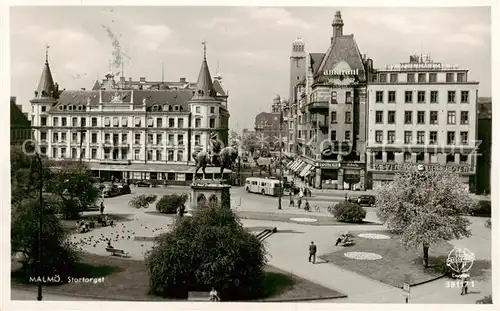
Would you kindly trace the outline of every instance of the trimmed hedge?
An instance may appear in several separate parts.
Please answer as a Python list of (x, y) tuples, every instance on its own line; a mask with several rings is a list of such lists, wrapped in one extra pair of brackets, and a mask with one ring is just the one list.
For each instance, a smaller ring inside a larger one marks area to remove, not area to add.
[(187, 194), (173, 194), (169, 195), (164, 195), (156, 204), (156, 210), (162, 213), (171, 214), (177, 213), (178, 209), (180, 208), (184, 210), (185, 208), (185, 204), (188, 198)]
[(329, 206), (328, 210), (338, 221), (350, 223), (361, 223), (366, 216), (366, 210), (362, 208), (359, 204), (351, 202), (346, 201), (337, 204), (333, 207)]

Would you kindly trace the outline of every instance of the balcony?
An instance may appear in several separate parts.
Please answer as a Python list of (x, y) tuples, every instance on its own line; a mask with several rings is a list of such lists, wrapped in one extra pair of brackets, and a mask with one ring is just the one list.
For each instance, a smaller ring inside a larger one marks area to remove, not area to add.
[(104, 147), (112, 147), (113, 145), (111, 141), (107, 140), (105, 140), (103, 144)]
[(317, 99), (312, 102), (308, 104), (308, 110), (311, 112), (318, 112), (327, 110), (328, 112), (329, 108), (329, 100), (323, 99)]

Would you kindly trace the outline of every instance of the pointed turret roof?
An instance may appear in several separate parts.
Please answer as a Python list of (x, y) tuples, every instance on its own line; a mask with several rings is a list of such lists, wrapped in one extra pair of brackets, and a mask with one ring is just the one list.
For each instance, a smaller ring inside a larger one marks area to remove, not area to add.
[(92, 88), (92, 90), (100, 90), (101, 86), (101, 85), (98, 80), (96, 80)]
[(53, 79), (48, 61), (47, 57), (46, 60), (38, 86), (36, 93), (35, 99), (50, 99), (55, 97), (54, 93), (56, 89)]
[(206, 57), (206, 45), (204, 51), (204, 56), (198, 78), (193, 99), (213, 98), (216, 96), (216, 92), (214, 88), (212, 79), (207, 62)]

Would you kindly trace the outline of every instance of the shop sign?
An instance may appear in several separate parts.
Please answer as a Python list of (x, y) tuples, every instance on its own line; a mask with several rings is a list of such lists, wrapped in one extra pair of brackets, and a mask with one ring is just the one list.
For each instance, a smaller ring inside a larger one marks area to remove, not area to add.
[(341, 166), (346, 168), (361, 168), (362, 166), (362, 164), (358, 163), (341, 163)]
[(340, 163), (336, 162), (317, 162), (316, 166), (322, 168), (340, 168)]
[(352, 70), (347, 70), (336, 69), (332, 70), (325, 70), (323, 73), (324, 76), (357, 76), (359, 75), (359, 71), (358, 69)]
[[(427, 171), (431, 171), (439, 169), (443, 167), (447, 168), (456, 173), (468, 173), (472, 171), (470, 165), (448, 165), (444, 166), (433, 164), (418, 164), (418, 166), (423, 168), (423, 170)], [(372, 163), (371, 167), (375, 170), (380, 171), (399, 171), (417, 166), (416, 164), (412, 164), (390, 163)]]

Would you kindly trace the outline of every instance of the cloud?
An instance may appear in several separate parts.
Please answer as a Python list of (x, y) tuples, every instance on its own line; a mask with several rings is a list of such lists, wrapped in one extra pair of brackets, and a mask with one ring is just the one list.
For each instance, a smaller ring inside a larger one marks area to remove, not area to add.
[(450, 37), (445, 38), (445, 42), (458, 44), (474, 46), (479, 46), (484, 45), (484, 41), (480, 40), (477, 36), (465, 34), (457, 34), (459, 33), (448, 36)]
[(464, 31), (469, 33), (482, 34), (488, 34), (491, 32), (491, 28), (489, 25), (481, 24), (471, 24), (464, 27)]
[(237, 21), (237, 19), (229, 17), (214, 17), (207, 25), (207, 27), (211, 27), (212, 28), (220, 26), (228, 26), (228, 24), (235, 24)]
[[(352, 18), (356, 19), (364, 23), (375, 25), (390, 29), (391, 33), (393, 31), (405, 34), (423, 34), (432, 33), (435, 27), (434, 23), (428, 23), (422, 18), (427, 18), (425, 17), (413, 15), (393, 13), (385, 13), (382, 19), (380, 15), (377, 11), (360, 12), (352, 15)], [(348, 19), (352, 19), (350, 15)]]
[(173, 32), (170, 28), (164, 25), (136, 25), (135, 28), (138, 33), (143, 36), (152, 37), (157, 37), (164, 38), (170, 36)]
[(249, 15), (251, 19), (266, 21), (270, 21), (276, 25), (286, 27), (294, 27), (306, 29), (311, 29), (312, 25), (302, 20), (291, 15), (291, 13), (284, 8), (257, 8), (249, 10)]

